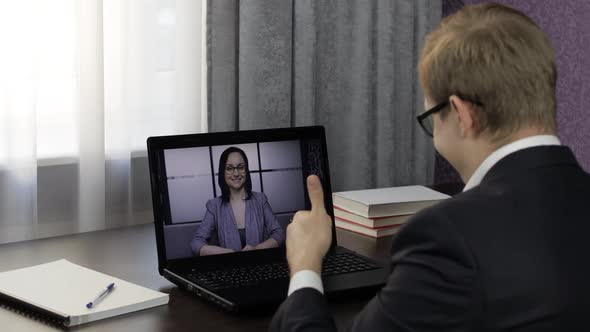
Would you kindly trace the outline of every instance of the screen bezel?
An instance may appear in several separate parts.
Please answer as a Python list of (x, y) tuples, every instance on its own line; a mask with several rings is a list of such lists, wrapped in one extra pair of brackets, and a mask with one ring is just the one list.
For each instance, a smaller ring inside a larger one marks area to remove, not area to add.
[[(163, 166), (163, 151), (167, 149), (199, 147), (218, 145), (241, 144), (293, 140), (308, 140), (319, 139), (322, 147), (322, 184), (324, 192), (324, 201), (326, 209), (332, 220), (332, 238), (331, 249), (337, 246), (336, 233), (334, 222), (334, 215), (325, 130), (323, 126), (311, 126), (307, 127), (301, 127), (255, 130), (222, 132), (182, 135), (160, 136), (148, 137), (147, 143), (151, 188), (156, 240), (158, 255), (158, 268), (161, 275), (164, 269), (171, 265), (180, 266), (189, 266), (202, 261), (210, 261), (219, 259), (232, 261), (255, 255), (257, 256), (263, 252), (267, 255), (284, 255), (284, 248), (266, 249), (265, 250), (207, 256), (200, 256), (178, 259), (168, 260), (166, 254), (164, 230), (165, 220), (169, 211), (167, 204), (163, 198), (166, 191), (161, 185), (162, 181), (157, 177), (161, 174), (157, 171)], [(309, 206), (309, 197), (304, 189), (306, 206)]]

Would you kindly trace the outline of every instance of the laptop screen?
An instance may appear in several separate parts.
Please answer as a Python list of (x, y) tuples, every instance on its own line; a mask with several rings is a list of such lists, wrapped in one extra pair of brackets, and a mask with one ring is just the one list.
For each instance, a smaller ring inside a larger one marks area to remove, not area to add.
[[(195, 139), (193, 144), (163, 144), (155, 151), (150, 151), (150, 168), (154, 171), (152, 154), (158, 154), (157, 183), (160, 199), (157, 205), (159, 218), (155, 223), (163, 229), (163, 242), (167, 260), (180, 259), (253, 250), (261, 250), (285, 246), (286, 228), (295, 212), (310, 208), (305, 185), (306, 177), (311, 174), (316, 174), (323, 178), (324, 169), (327, 165), (324, 139), (302, 135), (287, 137), (260, 135), (260, 139), (253, 141), (246, 132), (240, 132), (232, 144), (231, 133), (226, 133), (221, 145), (208, 139)], [(200, 134), (203, 138), (208, 134)]]

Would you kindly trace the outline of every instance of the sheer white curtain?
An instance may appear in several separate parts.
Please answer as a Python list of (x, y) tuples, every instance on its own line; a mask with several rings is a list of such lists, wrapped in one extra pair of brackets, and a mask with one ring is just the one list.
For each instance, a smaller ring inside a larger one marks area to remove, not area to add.
[(108, 228), (152, 221), (145, 141), (148, 136), (206, 131), (205, 7), (206, 0), (19, 0), (15, 1), (0, 1), (0, 243)]

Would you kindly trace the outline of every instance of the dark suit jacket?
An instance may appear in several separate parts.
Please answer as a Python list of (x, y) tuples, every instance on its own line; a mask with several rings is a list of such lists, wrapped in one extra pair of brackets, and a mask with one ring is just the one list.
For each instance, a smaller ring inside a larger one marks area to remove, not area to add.
[[(506, 156), (492, 167), (479, 186), (418, 213), (406, 224), (393, 241), (391, 261), (392, 271), (385, 286), (354, 319), (351, 330), (358, 331), (590, 331), (590, 176), (581, 169), (570, 149), (562, 146), (545, 146), (525, 149)], [(323, 295), (310, 288), (298, 290), (286, 299), (272, 319), (270, 330), (293, 331), (336, 330)]]

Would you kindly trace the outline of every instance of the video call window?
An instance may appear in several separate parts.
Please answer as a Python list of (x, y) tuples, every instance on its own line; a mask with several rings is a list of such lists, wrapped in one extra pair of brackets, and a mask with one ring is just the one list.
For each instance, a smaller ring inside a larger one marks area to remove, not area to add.
[(201, 221), (205, 213), (205, 204), (209, 200), (222, 194), (217, 180), (219, 161), (222, 152), (232, 146), (242, 149), (246, 154), (248, 158), (253, 191), (265, 193), (275, 214), (292, 214), (299, 210), (304, 209), (303, 179), (301, 159), (301, 150), (299, 141), (281, 141), (231, 145), (164, 150), (171, 218), (171, 224)]
[(240, 148), (247, 156), (253, 193), (262, 193), (267, 200), (274, 215), (273, 222), (277, 222), (284, 231), (290, 219), (296, 211), (305, 209), (304, 176), (302, 161), (302, 146), (299, 140), (288, 141), (266, 142), (243, 144), (171, 149), (164, 150), (164, 154), (170, 213), (170, 217), (165, 226), (165, 235), (168, 258), (180, 258), (195, 255), (190, 250), (190, 244), (207, 211), (207, 202), (222, 195), (218, 182), (218, 174), (220, 158), (223, 152), (230, 147)]

